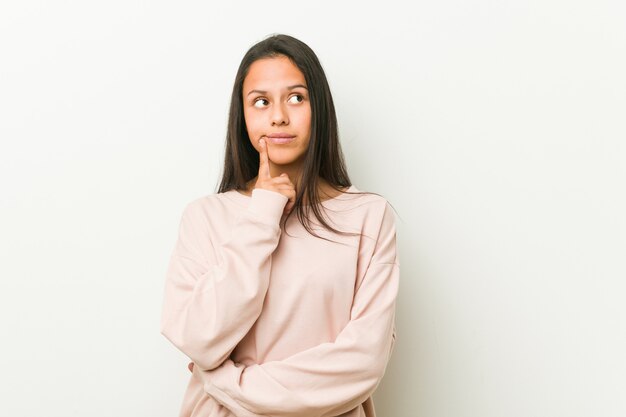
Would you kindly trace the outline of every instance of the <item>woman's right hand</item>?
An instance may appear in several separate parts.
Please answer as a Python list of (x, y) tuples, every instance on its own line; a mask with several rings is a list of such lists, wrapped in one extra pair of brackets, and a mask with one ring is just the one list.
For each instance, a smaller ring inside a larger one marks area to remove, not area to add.
[(296, 194), (294, 185), (289, 179), (288, 174), (284, 173), (277, 177), (272, 177), (270, 171), (269, 159), (265, 139), (259, 139), (259, 145), (260, 149), (259, 154), (260, 157), (259, 170), (256, 183), (254, 188), (264, 189), (274, 191), (284, 195), (289, 199), (284, 210), (284, 214), (288, 214), (294, 206)]

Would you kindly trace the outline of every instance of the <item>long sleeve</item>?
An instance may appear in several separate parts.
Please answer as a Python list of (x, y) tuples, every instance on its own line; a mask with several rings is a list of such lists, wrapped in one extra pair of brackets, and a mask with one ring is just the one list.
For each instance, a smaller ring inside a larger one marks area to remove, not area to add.
[(386, 205), (371, 258), (363, 278), (355, 291), (349, 322), (340, 332), (334, 342), (324, 343), (293, 355), (283, 360), (245, 366), (228, 359), (217, 369), (210, 371), (197, 370), (197, 376), (203, 380), (205, 392), (227, 407), (238, 417), (257, 417), (261, 416), (284, 417), (327, 417), (340, 415), (356, 407), (372, 395), (383, 376), (395, 343), (395, 306), (399, 283), (399, 265), (396, 250), (395, 219), (389, 205)]
[[(252, 326), (262, 311), (263, 302), (269, 283), (272, 252), (276, 249), (281, 233), (279, 223), (287, 198), (280, 193), (262, 189), (254, 189), (248, 206), (238, 218), (228, 240), (218, 247), (211, 243), (208, 216), (212, 216), (201, 205), (192, 203), (185, 208), (180, 222), (178, 238), (171, 256), (166, 276), (161, 322), (161, 333), (199, 367), (204, 370), (214, 369), (224, 362)], [(213, 223), (220, 224), (219, 219), (212, 219)], [(209, 256), (209, 251), (216, 253), (214, 257)]]

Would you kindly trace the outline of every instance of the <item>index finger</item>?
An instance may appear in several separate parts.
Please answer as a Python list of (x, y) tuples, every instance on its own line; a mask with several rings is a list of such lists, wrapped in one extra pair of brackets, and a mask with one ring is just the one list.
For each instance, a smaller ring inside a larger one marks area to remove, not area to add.
[(259, 142), (260, 150), (259, 154), (260, 158), (258, 178), (271, 178), (269, 163), (269, 160), (267, 152), (267, 145), (265, 139), (260, 139)]

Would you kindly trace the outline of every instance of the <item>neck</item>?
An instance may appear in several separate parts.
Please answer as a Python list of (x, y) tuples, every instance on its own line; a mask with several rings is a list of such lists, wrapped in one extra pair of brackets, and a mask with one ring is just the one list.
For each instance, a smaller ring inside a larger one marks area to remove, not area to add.
[(297, 191), (299, 186), (301, 178), (301, 165), (276, 165), (270, 161), (270, 176), (275, 177), (280, 175), (285, 172), (289, 177), (290, 181), (293, 183)]

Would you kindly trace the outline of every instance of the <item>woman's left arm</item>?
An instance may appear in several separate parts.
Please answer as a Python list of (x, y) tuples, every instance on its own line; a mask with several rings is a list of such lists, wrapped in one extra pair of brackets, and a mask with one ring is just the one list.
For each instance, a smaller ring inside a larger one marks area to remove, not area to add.
[(383, 376), (395, 343), (395, 308), (399, 282), (399, 267), (396, 249), (396, 232), (393, 212), (387, 202), (381, 223), (373, 255), (366, 272), (356, 292), (351, 310), (351, 319), (333, 342), (324, 343), (296, 354), (283, 360), (245, 366), (228, 359), (218, 368), (210, 371), (193, 370), (203, 379), (205, 392), (241, 417), (273, 416), (278, 417), (327, 417), (340, 415), (356, 407), (373, 394)]

